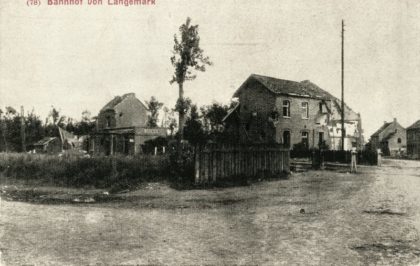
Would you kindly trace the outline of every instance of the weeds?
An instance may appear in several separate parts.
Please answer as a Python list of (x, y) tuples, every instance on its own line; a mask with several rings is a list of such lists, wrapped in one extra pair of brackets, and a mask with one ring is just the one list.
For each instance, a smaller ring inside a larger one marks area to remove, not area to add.
[(117, 156), (107, 157), (103, 156), (88, 158), (84, 158), (76, 156), (66, 156), (60, 157), (52, 155), (35, 154), (0, 153), (0, 175), (4, 177), (27, 180), (37, 180), (48, 184), (61, 185), (71, 187), (91, 187), (104, 188), (113, 186), (117, 189), (127, 188), (134, 184), (144, 182), (165, 180), (169, 178), (169, 162), (167, 156), (154, 156), (148, 155), (131, 157), (123, 156)]

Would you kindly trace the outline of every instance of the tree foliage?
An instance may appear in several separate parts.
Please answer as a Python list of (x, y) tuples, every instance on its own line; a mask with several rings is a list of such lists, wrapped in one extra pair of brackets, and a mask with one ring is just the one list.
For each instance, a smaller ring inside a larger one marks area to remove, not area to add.
[(200, 47), (200, 39), (198, 31), (198, 25), (191, 25), (191, 18), (187, 18), (186, 22), (179, 27), (179, 36), (174, 35), (174, 44), (172, 53), (171, 62), (174, 68), (174, 73), (170, 82), (172, 84), (176, 82), (178, 84), (179, 92), (179, 97), (176, 108), (179, 115), (179, 131), (178, 129), (179, 149), (183, 136), (185, 115), (187, 112), (185, 108), (184, 93), (183, 85), (185, 81), (194, 80), (197, 72), (203, 72), (206, 70), (206, 66), (210, 66), (212, 64), (208, 56), (204, 56), (204, 52)]
[(179, 29), (180, 38), (175, 33), (174, 38), (173, 55), (171, 58), (171, 62), (174, 67), (174, 74), (171, 81), (170, 80), (171, 84), (175, 82), (179, 84), (183, 83), (187, 80), (192, 80), (196, 78), (195, 71), (199, 71), (204, 72), (206, 69), (206, 65), (210, 65), (212, 64), (209, 57), (204, 56), (203, 51), (200, 47), (200, 39), (198, 31), (198, 25), (191, 25), (191, 19), (187, 17), (186, 23), (181, 25)]
[[(95, 122), (90, 118), (90, 114), (88, 111), (84, 111), (82, 115), (82, 119), (78, 121), (72, 119), (61, 115), (59, 110), (53, 107), (44, 123), (34, 110), (24, 115), (25, 140), (26, 146), (33, 144), (45, 137), (59, 137), (59, 133), (58, 126), (59, 126), (72, 133), (79, 136), (89, 134), (93, 132), (95, 127)], [(7, 106), (4, 111), (0, 109), (0, 151), (13, 151), (18, 152), (22, 151), (22, 141), (21, 134), (22, 118), (13, 107)]]
[(185, 139), (189, 141), (192, 145), (195, 145), (204, 144), (207, 140), (206, 134), (204, 130), (202, 122), (199, 115), (197, 106), (192, 104), (191, 108), (190, 113), (186, 121), (185, 126), (184, 133)]
[(151, 101), (146, 101), (147, 106), (150, 113), (148, 116), (148, 123), (147, 123), (149, 127), (156, 127), (158, 126), (158, 122), (159, 110), (163, 107), (163, 103), (159, 102), (153, 95), (150, 100)]

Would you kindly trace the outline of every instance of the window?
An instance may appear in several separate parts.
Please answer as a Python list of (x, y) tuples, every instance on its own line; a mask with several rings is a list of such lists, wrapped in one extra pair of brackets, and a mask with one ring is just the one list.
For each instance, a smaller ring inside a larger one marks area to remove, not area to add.
[(397, 141), (399, 144), (402, 142), (401, 138), (398, 138)]
[(288, 100), (284, 100), (283, 103), (283, 117), (290, 117), (290, 102)]
[(106, 119), (106, 125), (107, 127), (111, 127), (111, 117), (107, 116)]
[(303, 102), (301, 103), (302, 113), (302, 118), (307, 119), (309, 118), (309, 115), (308, 102)]
[(309, 133), (305, 131), (301, 133), (302, 139), (302, 143), (307, 147), (309, 147), (308, 134)]
[(319, 105), (319, 112), (322, 113), (323, 113), (322, 106), (322, 102), (320, 102)]
[(319, 138), (318, 142), (319, 146), (323, 145), (324, 143), (324, 132), (319, 132)]

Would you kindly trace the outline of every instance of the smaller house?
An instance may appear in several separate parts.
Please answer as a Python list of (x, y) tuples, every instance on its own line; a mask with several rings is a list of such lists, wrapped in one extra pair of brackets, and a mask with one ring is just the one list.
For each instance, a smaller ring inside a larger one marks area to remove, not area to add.
[(142, 146), (146, 141), (160, 137), (166, 137), (167, 133), (167, 128), (152, 128), (147, 126), (149, 109), (136, 97), (134, 93), (128, 93), (121, 96), (116, 96), (101, 109), (97, 117), (96, 124), (96, 129), (95, 133), (91, 135), (89, 143), (89, 153), (111, 155), (119, 154), (132, 155), (142, 152)]
[(420, 120), (419, 120), (413, 124), (409, 127), (408, 127), (406, 131), (407, 133), (407, 155), (412, 158), (415, 159), (420, 159)]
[(62, 151), (62, 143), (60, 138), (56, 137), (46, 137), (33, 144), (33, 149), (34, 149), (36, 153), (58, 153)]
[(384, 155), (395, 156), (405, 154), (407, 146), (407, 140), (406, 129), (398, 123), (396, 118), (391, 122), (387, 122), (385, 121), (383, 125), (371, 136), (370, 142), (372, 150), (381, 149)]

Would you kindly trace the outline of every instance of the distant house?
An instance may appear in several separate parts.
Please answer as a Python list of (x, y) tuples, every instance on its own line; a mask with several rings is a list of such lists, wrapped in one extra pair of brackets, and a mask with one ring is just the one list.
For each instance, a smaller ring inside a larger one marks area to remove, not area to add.
[(134, 93), (129, 93), (121, 96), (117, 96), (105, 105), (100, 111), (97, 118), (96, 132), (90, 137), (89, 151), (92, 153), (110, 155), (118, 153), (121, 154), (135, 154), (141, 152), (141, 146), (146, 141), (160, 136), (164, 137), (167, 133), (165, 128), (151, 128), (147, 127), (148, 113), (148, 109), (140, 100), (136, 98)]
[(62, 142), (60, 138), (56, 137), (46, 137), (41, 140), (37, 142), (32, 145), (32, 149), (37, 153), (50, 153), (48, 154), (54, 153), (58, 153), (62, 151)]
[[(252, 74), (237, 90), (232, 97), (240, 99), (238, 105), (228, 113), (224, 119), (228, 132), (243, 142), (271, 142), (282, 143), (292, 148), (294, 144), (301, 143), (309, 148), (317, 148), (321, 145), (327, 144), (331, 149), (341, 149), (341, 103), (337, 98), (308, 80), (299, 82)], [(343, 146), (348, 150), (354, 146), (361, 148), (363, 144), (363, 139), (360, 116), (345, 105), (345, 127), (346, 133)]]
[(419, 120), (406, 129), (407, 135), (407, 155), (415, 159), (420, 159), (420, 120)]
[(407, 144), (407, 140), (406, 129), (404, 128), (398, 123), (396, 118), (391, 122), (387, 122), (385, 121), (383, 125), (371, 136), (370, 141), (371, 148), (375, 150), (380, 148), (385, 155), (389, 155), (393, 156), (403, 154), (406, 152)]

